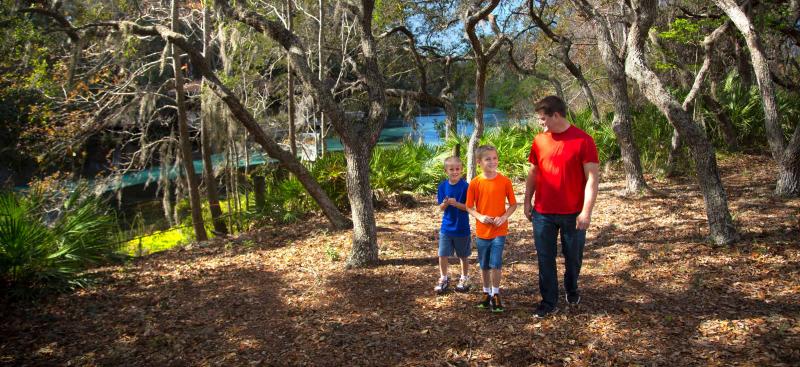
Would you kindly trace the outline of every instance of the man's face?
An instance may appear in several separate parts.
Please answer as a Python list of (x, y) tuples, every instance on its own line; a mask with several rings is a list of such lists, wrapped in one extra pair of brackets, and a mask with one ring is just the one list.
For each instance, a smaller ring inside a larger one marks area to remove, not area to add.
[(462, 164), (461, 164), (457, 162), (453, 162), (449, 163), (445, 163), (445, 171), (447, 175), (450, 180), (457, 180), (461, 178), (462, 174)]
[(537, 111), (539, 125), (543, 128), (545, 132), (550, 130), (555, 127), (556, 121), (556, 114), (548, 115), (541, 111)]

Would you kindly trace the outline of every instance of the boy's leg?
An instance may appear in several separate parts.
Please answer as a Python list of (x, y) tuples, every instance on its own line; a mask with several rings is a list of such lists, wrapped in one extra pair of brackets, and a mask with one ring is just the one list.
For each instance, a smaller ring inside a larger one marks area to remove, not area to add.
[(438, 252), (439, 260), (440, 276), (443, 278), (448, 276), (449, 257), (453, 255), (454, 249), (453, 241), (451, 237), (443, 233), (439, 233), (439, 243)]
[(577, 301), (578, 299), (578, 279), (582, 264), (583, 251), (585, 246), (586, 230), (578, 230), (575, 228), (576, 220), (576, 215), (565, 216), (561, 228), (561, 235), (562, 251), (565, 261), (564, 285), (568, 296)]
[(558, 227), (554, 220), (552, 215), (545, 215), (534, 211), (533, 214), (534, 239), (537, 256), (539, 272), (539, 286), (542, 299), (542, 303), (549, 307), (556, 307), (558, 299), (558, 290), (556, 266), (556, 254), (557, 250), (556, 242), (558, 231)]
[(483, 288), (483, 293), (480, 300), (476, 306), (479, 308), (486, 309), (490, 307), (490, 296), (489, 294), (491, 290), (490, 273), (490, 269), (488, 263), (489, 259), (490, 241), (479, 238), (476, 237), (476, 248), (478, 252), (478, 260), (481, 271), (481, 277)]
[(504, 248), (506, 236), (498, 236), (492, 240), (491, 244), (490, 259), (490, 266), (492, 269), (491, 273), (492, 279), (492, 287), (496, 289), (500, 287), (502, 272), (502, 259)]
[(469, 266), (468, 261), (468, 257), (459, 257), (459, 261), (461, 266), (461, 276), (464, 277), (468, 277), (468, 270)]
[(438, 259), (440, 272), (440, 276), (443, 278), (448, 276), (449, 257), (445, 256), (439, 256)]

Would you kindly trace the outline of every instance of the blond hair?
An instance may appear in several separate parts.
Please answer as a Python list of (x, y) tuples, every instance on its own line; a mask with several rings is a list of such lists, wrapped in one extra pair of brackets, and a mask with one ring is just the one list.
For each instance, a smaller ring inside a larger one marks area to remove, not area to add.
[(445, 167), (449, 164), (457, 163), (458, 164), (463, 166), (463, 164), (461, 160), (458, 156), (451, 156), (444, 159), (444, 163)]
[(497, 153), (497, 148), (491, 145), (483, 145), (478, 147), (475, 154), (478, 160), (482, 159), (484, 155), (485, 154), (490, 151), (495, 151), (493, 152)]

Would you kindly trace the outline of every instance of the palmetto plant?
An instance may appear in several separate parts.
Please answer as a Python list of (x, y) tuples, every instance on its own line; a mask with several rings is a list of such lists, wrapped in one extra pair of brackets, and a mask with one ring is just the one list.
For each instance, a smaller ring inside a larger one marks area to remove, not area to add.
[(33, 192), (27, 195), (7, 192), (0, 194), (0, 274), (3, 282), (14, 287), (29, 288), (69, 288), (85, 285), (87, 278), (82, 274), (85, 269), (108, 258), (117, 249), (114, 217), (107, 214), (106, 205), (97, 197), (85, 195), (85, 190), (80, 188), (75, 190), (55, 208), (49, 209), (46, 204), (52, 199), (40, 192)]

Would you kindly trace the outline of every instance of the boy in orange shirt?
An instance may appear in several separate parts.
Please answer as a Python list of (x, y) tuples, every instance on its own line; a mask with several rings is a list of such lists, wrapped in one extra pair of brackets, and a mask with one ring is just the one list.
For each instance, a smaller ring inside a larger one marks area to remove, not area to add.
[[(483, 295), (477, 307), (482, 309), (491, 308), (492, 312), (504, 312), (499, 292), (501, 278), (502, 256), (506, 237), (508, 233), (508, 219), (516, 209), (517, 205), (510, 179), (497, 172), (498, 160), (497, 149), (490, 145), (483, 145), (478, 148), (476, 152), (478, 163), (482, 170), (482, 174), (477, 176), (470, 182), (465, 205), (469, 214), (476, 218), (476, 245), (480, 267), (482, 271)], [(509, 206), (506, 208), (506, 198)]]

